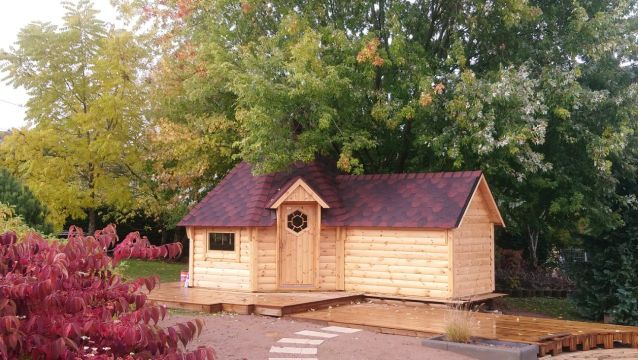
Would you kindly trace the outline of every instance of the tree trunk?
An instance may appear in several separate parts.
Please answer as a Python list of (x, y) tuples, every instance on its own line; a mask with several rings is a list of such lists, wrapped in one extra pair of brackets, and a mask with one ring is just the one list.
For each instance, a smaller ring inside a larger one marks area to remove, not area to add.
[(185, 228), (186, 227), (177, 226), (179, 227), (175, 227), (174, 232), (174, 242), (179, 242), (182, 244), (183, 248), (182, 253), (179, 258), (179, 260), (183, 259), (185, 257), (187, 258), (189, 255), (189, 251), (190, 241), (186, 235)]
[(406, 124), (403, 136), (403, 147), (399, 156), (397, 172), (402, 173), (405, 171), (405, 167), (406, 163), (412, 143), (412, 120), (408, 120)]
[(540, 231), (534, 231), (529, 225), (527, 226), (528, 232), (529, 246), (530, 256), (532, 263), (532, 264), (535, 269), (538, 265), (538, 253), (537, 255), (539, 239)]
[(89, 208), (88, 210), (87, 208), (88, 220), (88, 234), (89, 236), (93, 236), (96, 230), (96, 210), (93, 208)]
[(168, 242), (168, 231), (164, 228), (162, 228), (161, 231), (161, 238), (160, 242), (162, 246)]

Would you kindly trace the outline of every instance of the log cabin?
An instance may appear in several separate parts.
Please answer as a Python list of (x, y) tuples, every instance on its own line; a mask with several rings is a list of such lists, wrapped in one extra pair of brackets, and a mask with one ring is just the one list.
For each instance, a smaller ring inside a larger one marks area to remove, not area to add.
[(362, 175), (340, 174), (319, 161), (295, 164), (286, 172), (255, 176), (247, 163), (240, 163), (181, 220), (180, 225), (185, 227), (189, 238), (189, 287), (197, 287), (250, 292), (329, 291), (347, 291), (394, 296), (451, 299), (489, 294), (495, 290), (494, 251), (494, 227), (505, 225), (485, 178), (480, 171)]

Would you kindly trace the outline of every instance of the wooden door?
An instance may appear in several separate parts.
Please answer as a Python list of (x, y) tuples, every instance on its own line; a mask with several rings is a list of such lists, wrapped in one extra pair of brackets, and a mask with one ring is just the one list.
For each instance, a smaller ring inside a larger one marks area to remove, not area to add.
[(316, 248), (319, 232), (317, 228), (318, 223), (317, 219), (318, 213), (316, 204), (289, 204), (283, 203), (280, 208), (279, 225), (279, 288), (287, 289), (304, 288), (315, 288), (317, 252)]

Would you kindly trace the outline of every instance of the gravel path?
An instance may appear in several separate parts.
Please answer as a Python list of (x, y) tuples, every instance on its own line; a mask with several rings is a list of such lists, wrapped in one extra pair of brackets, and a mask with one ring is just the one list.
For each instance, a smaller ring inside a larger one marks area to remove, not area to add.
[[(427, 348), (421, 345), (419, 338), (375, 333), (367, 331), (350, 332), (337, 328), (326, 328), (326, 326), (286, 319), (249, 315), (221, 314), (207, 315), (174, 314), (163, 322), (164, 326), (198, 317), (204, 319), (206, 324), (201, 336), (190, 344), (189, 349), (204, 345), (214, 347), (219, 360), (263, 360), (283, 358), (330, 360), (389, 360), (393, 359), (410, 360), (433, 360), (437, 359), (456, 360), (469, 360), (470, 358), (448, 352)], [(327, 333), (335, 336), (324, 335)]]

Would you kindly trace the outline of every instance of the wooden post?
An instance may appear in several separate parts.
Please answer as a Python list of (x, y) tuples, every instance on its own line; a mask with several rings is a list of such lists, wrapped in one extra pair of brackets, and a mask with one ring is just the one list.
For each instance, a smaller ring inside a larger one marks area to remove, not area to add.
[(578, 340), (577, 342), (577, 336), (571, 336), (569, 339), (569, 348), (571, 352), (576, 351), (577, 351)]
[(193, 288), (194, 284), (194, 251), (195, 233), (195, 229), (192, 227), (187, 227), (186, 229), (187, 235), (189, 239), (189, 275), (188, 286)]
[(613, 334), (604, 334), (603, 337), (603, 347), (606, 349), (611, 349), (614, 347)]
[(558, 339), (553, 342), (554, 347), (552, 352), (552, 356), (555, 356), (562, 353), (562, 340)]
[(454, 286), (454, 230), (446, 230), (446, 241), (448, 248), (448, 265), (447, 269), (448, 277), (448, 294), (449, 298), (454, 298), (456, 293)]
[(280, 255), (282, 246), (281, 237), (282, 236), (281, 232), (282, 222), (281, 216), (282, 210), (280, 205), (276, 210), (276, 238), (275, 265), (276, 287), (277, 291), (280, 289), (281, 277), (280, 273), (281, 271), (281, 266), (280, 261), (281, 263)]
[(335, 258), (336, 264), (336, 269), (335, 273), (336, 279), (336, 290), (345, 290), (345, 278), (344, 274), (345, 270), (345, 245), (346, 229), (342, 227), (337, 227), (336, 232), (336, 254)]
[(250, 250), (250, 254), (251, 288), (252, 292), (258, 291), (259, 268), (258, 265), (258, 228), (254, 227), (249, 228), (249, 235), (251, 247)]
[(491, 255), (491, 262), (490, 266), (491, 274), (491, 290), (493, 293), (496, 289), (495, 284), (496, 283), (495, 276), (495, 242), (494, 227), (495, 229), (494, 223), (491, 223)]
[(321, 207), (317, 202), (316, 207), (315, 234), (314, 235), (314, 258), (313, 262), (314, 272), (314, 289), (318, 289), (320, 287), (319, 280), (320, 263), (319, 259), (321, 254), (320, 252), (321, 230)]

